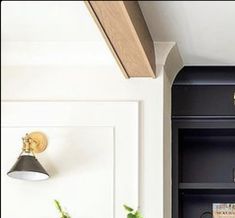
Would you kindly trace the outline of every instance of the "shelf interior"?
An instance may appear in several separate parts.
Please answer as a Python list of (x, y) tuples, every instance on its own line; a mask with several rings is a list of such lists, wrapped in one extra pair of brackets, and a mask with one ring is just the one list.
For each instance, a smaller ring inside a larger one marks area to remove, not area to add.
[(235, 176), (235, 129), (179, 129), (179, 152), (178, 156), (179, 176), (178, 186), (179, 198), (179, 218), (199, 218), (205, 211), (212, 212), (212, 207), (213, 203), (235, 203), (235, 184), (234, 180)]
[(179, 173), (180, 183), (209, 183), (213, 184), (218, 183), (234, 183), (235, 159), (235, 129), (183, 129), (179, 131)]

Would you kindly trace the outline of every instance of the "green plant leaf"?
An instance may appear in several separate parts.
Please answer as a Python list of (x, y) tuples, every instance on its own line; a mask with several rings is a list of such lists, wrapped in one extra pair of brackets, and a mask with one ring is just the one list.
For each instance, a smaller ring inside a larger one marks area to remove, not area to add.
[(55, 205), (59, 212), (61, 216), (61, 218), (71, 218), (67, 212), (63, 210), (63, 208), (61, 206), (59, 201), (58, 200), (54, 200)]
[(135, 212), (135, 217), (138, 218), (143, 218), (142, 214), (138, 211)]
[(58, 200), (54, 200), (55, 205), (58, 210), (62, 213), (62, 209), (60, 204)]
[(129, 212), (132, 212), (134, 210), (128, 206), (124, 204), (125, 205), (123, 205), (125, 209)]
[(66, 212), (64, 212), (64, 214), (65, 218), (71, 218), (69, 214)]
[[(136, 218), (136, 216), (134, 214), (130, 213), (127, 215), (127, 218)], [(131, 209), (131, 208), (130, 207), (130, 209)]]

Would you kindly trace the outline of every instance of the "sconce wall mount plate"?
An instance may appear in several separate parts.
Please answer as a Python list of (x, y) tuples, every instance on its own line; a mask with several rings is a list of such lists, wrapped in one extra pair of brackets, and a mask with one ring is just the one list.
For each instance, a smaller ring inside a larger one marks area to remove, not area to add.
[(36, 153), (40, 153), (44, 151), (47, 147), (48, 141), (47, 143), (47, 138), (45, 134), (41, 132), (32, 132), (28, 134), (27, 134), (26, 138), (27, 136), (31, 141), (30, 147), (33, 152)]

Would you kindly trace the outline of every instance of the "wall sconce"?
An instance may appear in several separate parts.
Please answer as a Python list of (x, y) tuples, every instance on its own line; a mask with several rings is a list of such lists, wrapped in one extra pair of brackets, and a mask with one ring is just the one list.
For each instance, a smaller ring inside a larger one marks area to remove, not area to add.
[(39, 132), (31, 132), (33, 133), (25, 134), (27, 135), (23, 138), (23, 146), (22, 151), (19, 156), (18, 159), (7, 175), (13, 178), (32, 181), (44, 180), (48, 178), (49, 178), (49, 174), (46, 171), (38, 161), (35, 156), (34, 153), (39, 153), (44, 151), (47, 147), (47, 139), (45, 135), (43, 133)]

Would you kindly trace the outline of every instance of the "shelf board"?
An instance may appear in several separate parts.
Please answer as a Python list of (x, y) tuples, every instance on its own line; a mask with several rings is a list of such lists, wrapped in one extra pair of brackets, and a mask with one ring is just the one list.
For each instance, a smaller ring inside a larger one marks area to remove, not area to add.
[(217, 190), (226, 189), (232, 190), (233, 188), (235, 191), (235, 183), (180, 183), (179, 185), (179, 189), (186, 190), (191, 190), (196, 189), (194, 190), (201, 189), (199, 190), (204, 189), (208, 189), (213, 190), (213, 189)]
[(224, 195), (229, 194), (227, 195), (235, 194), (235, 183), (180, 183), (179, 186), (180, 193), (184, 195), (187, 194), (191, 195), (191, 194), (195, 195), (199, 195), (210, 194), (208, 195), (215, 194)]

